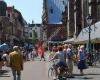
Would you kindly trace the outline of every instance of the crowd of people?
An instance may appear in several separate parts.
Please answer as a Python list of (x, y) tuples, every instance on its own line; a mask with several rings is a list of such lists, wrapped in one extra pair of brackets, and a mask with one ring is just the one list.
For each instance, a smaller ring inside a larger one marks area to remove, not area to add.
[[(39, 56), (40, 60), (40, 62), (43, 58), (45, 62), (44, 52), (44, 48), (41, 46), (36, 46), (38, 47), (31, 45), (33, 44), (28, 44), (30, 45), (25, 45), (24, 47), (20, 46), (15, 46), (15, 45), (11, 48), (8, 49), (8, 48), (5, 50), (0, 48), (0, 73), (1, 75), (3, 70), (2, 69), (3, 66), (8, 67), (10, 67), (12, 71), (13, 76), (13, 80), (21, 80), (21, 72), (23, 69), (23, 62), (29, 61), (32, 60), (33, 62), (34, 58), (35, 57)], [(8, 46), (7, 43), (6, 45)]]
[(63, 44), (65, 45), (52, 46), (52, 48), (49, 52), (49, 54), (46, 53), (45, 48), (44, 49), (43, 45), (37, 46), (33, 47), (35, 46), (30, 45), (23, 47), (17, 46), (13, 46), (13, 49), (11, 50), (4, 51), (0, 50), (0, 69), (2, 69), (2, 66), (5, 65), (11, 67), (12, 72), (13, 76), (14, 79), (12, 80), (21, 80), (21, 70), (23, 70), (23, 61), (25, 61), (34, 60), (34, 56), (35, 57), (39, 56), (41, 62), (42, 58), (45, 62), (46, 59), (45, 58), (45, 52), (48, 56), (49, 55), (49, 60), (52, 61), (56, 60), (56, 63), (53, 64), (53, 66), (55, 70), (55, 77), (53, 78), (57, 78), (57, 76), (59, 73), (58, 69), (61, 67), (67, 67), (68, 69), (68, 70), (70, 77), (74, 77), (73, 74), (73, 68), (74, 64), (76, 64), (78, 69), (80, 70), (80, 74), (83, 75), (84, 75), (84, 74), (83, 70), (88, 68), (87, 61), (86, 63), (87, 59), (86, 53), (84, 45), (79, 45), (77, 48), (75, 47), (71, 44)]
[(59, 76), (57, 76), (59, 73), (59, 68), (62, 67), (67, 67), (68, 69), (69, 75), (70, 77), (74, 77), (73, 74), (73, 65), (74, 63), (77, 64), (78, 69), (80, 70), (80, 74), (83, 75), (84, 74), (83, 70), (86, 69), (87, 69), (88, 65), (87, 67), (86, 58), (85, 50), (83, 45), (79, 46), (77, 50), (77, 53), (75, 53), (75, 51), (73, 50), (75, 50), (73, 45), (71, 44), (65, 44), (63, 45), (53, 46), (51, 51), (49, 55), (50, 61), (56, 60), (56, 61), (53, 65), (53, 66), (55, 70), (55, 75), (54, 79), (55, 79)]

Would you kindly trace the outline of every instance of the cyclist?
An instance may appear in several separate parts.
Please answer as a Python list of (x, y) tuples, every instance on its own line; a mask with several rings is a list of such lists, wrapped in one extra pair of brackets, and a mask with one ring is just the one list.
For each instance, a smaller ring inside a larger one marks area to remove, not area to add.
[(62, 46), (58, 46), (58, 52), (56, 52), (52, 59), (50, 61), (54, 60), (58, 60), (57, 61), (53, 66), (55, 70), (55, 75), (54, 79), (57, 79), (57, 77), (60, 73), (60, 68), (63, 67), (63, 68), (67, 66), (66, 65), (64, 57), (63, 47)]

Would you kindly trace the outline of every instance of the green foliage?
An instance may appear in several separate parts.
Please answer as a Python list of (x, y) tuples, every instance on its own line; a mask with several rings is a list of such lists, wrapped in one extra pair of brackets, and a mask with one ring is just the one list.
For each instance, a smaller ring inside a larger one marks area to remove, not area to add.
[(37, 38), (33, 38), (32, 41), (33, 45), (34, 44), (38, 42), (38, 39)]
[(36, 37), (38, 37), (36, 32), (33, 30), (33, 36), (32, 41), (34, 45), (38, 40), (38, 38)]

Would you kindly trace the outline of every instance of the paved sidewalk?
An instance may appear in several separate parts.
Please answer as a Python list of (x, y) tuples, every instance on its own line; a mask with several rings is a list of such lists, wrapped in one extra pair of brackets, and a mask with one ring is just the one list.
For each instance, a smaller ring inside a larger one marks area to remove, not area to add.
[[(22, 77), (21, 75), (22, 80), (48, 80), (47, 71), (46, 62), (37, 60), (38, 61), (29, 61), (24, 63), (24, 70), (22, 72)], [(0, 80), (13, 80), (12, 76), (12, 72), (11, 72), (10, 68), (7, 68), (5, 69), (3, 74), (0, 74)]]
[[(84, 76), (80, 76), (80, 73), (76, 66), (74, 66), (74, 71), (73, 72), (75, 76), (76, 77), (69, 80), (100, 80), (100, 68), (90, 67), (88, 69), (84, 70), (85, 75)], [(4, 71), (4, 74), (0, 75), (0, 80), (12, 80), (12, 76), (11, 71), (9, 68), (5, 68), (8, 69)], [(29, 72), (29, 70), (27, 74), (23, 72), (22, 74), (23, 80), (25, 78), (27, 78), (27, 76), (33, 77), (32, 76), (36, 75), (35, 72), (30, 72), (30, 74), (28, 74)], [(43, 80), (49, 80), (47, 78)], [(33, 79), (29, 79), (27, 80), (31, 80)], [(40, 72), (39, 69), (38, 72)], [(27, 71), (26, 69), (25, 72)], [(32, 69), (32, 67), (30, 68)], [(40, 63), (39, 62), (39, 64), (40, 64)], [(48, 64), (48, 63), (47, 62), (47, 64)], [(48, 66), (47, 65), (47, 67), (48, 67)], [(35, 67), (35, 69), (36, 69), (36, 68)], [(33, 71), (34, 70), (32, 70), (32, 71)], [(26, 80), (27, 79), (25, 79), (25, 80)], [(35, 80), (35, 79), (34, 78), (34, 80)]]
[(94, 67), (89, 67), (89, 68), (84, 70), (84, 75), (82, 76), (80, 76), (80, 72), (77, 68), (77, 66), (74, 66), (74, 71), (73, 72), (75, 76), (76, 77), (70, 80), (100, 80), (100, 68)]
[[(37, 60), (35, 61), (30, 61), (25, 63), (25, 67), (23, 72), (22, 73), (22, 77), (23, 79), (21, 80), (48, 80), (47, 73), (47, 72), (49, 65), (47, 60), (46, 62)], [(76, 77), (69, 80), (100, 80), (100, 68), (94, 67), (89, 67), (88, 69), (84, 70), (84, 74), (86, 74), (84, 76), (80, 76), (80, 73), (78, 69), (77, 70), (77, 66), (74, 66), (74, 70), (73, 73), (75, 76)], [(0, 80), (12, 80), (12, 76), (11, 71), (9, 68), (4, 68), (5, 71), (4, 72), (2, 75), (0, 73)]]
[[(73, 73), (75, 75), (75, 78), (72, 78), (70, 80), (100, 80), (100, 68), (97, 68), (97, 67), (89, 67), (89, 68), (84, 70), (84, 76), (80, 76), (80, 71), (78, 70), (77, 66), (74, 66)], [(49, 63), (47, 63), (47, 67), (49, 66)], [(47, 56), (46, 58), (48, 60), (48, 55)], [(47, 53), (48, 54), (48, 53)]]
[(0, 80), (12, 80), (11, 77), (12, 79), (11, 69), (6, 67), (3, 67), (2, 71), (0, 73)]

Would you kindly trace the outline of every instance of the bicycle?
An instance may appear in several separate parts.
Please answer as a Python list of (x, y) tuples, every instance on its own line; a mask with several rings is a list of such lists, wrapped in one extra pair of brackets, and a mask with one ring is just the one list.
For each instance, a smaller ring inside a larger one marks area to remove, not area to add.
[(61, 80), (70, 80), (70, 77), (68, 67), (61, 67), (59, 68), (60, 72), (58, 76), (58, 79)]
[(53, 66), (55, 63), (54, 61), (49, 61), (50, 66), (49, 64), (48, 75), (48, 77), (50, 80), (54, 80), (53, 79), (56, 75), (55, 74), (55, 70)]
[(51, 80), (70, 80), (69, 76), (68, 67), (59, 67), (59, 70), (60, 72), (55, 79), (53, 78), (57, 75), (55, 75), (55, 70), (53, 66), (54, 64), (54, 60), (52, 65), (48, 70), (48, 78)]
[(52, 67), (50, 67), (48, 71), (48, 76), (50, 80), (53, 80), (55, 76), (55, 69)]
[(93, 56), (93, 65), (99, 67), (100, 67), (100, 53), (94, 53)]

